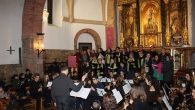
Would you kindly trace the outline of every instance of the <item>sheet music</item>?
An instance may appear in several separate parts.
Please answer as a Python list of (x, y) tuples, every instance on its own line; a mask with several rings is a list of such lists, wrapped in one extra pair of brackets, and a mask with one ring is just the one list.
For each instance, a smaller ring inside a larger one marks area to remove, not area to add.
[(47, 84), (47, 87), (51, 87), (52, 86), (52, 82), (50, 80)]
[(102, 96), (106, 93), (104, 89), (97, 88), (97, 92), (99, 96)]
[(79, 85), (79, 83), (74, 83), (75, 85)]
[(171, 106), (166, 98), (165, 94), (162, 99), (166, 106), (168, 110), (172, 110), (172, 106)]
[(109, 78), (107, 78), (107, 82), (111, 82), (111, 79)]
[(131, 85), (128, 83), (123, 86), (123, 89), (126, 95), (127, 94), (129, 93), (131, 89)]
[(117, 105), (123, 98), (120, 92), (115, 89), (113, 89), (112, 92), (117, 102)]
[(106, 78), (102, 78), (101, 77), (100, 82), (106, 82), (107, 78), (105, 77)]
[(124, 80), (125, 84), (129, 83), (130, 82), (126, 79)]
[(92, 88), (84, 88), (82, 85), (82, 88), (77, 92), (73, 91), (73, 89), (70, 93), (70, 96), (79, 97), (85, 99), (87, 99), (88, 96), (91, 89)]

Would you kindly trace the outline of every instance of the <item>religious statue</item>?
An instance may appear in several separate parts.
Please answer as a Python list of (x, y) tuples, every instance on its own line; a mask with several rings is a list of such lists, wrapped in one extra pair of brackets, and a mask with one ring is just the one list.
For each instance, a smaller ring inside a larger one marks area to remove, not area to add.
[(147, 21), (147, 22), (144, 27), (144, 29), (145, 33), (149, 33), (149, 34), (153, 33), (157, 33), (158, 32), (158, 28), (155, 18), (155, 16), (154, 16), (156, 12), (155, 11), (151, 6), (150, 9), (149, 7), (146, 13)]
[(179, 23), (179, 21), (177, 17), (173, 17), (172, 20), (171, 29), (172, 35), (178, 34), (179, 32), (179, 26), (180, 28)]

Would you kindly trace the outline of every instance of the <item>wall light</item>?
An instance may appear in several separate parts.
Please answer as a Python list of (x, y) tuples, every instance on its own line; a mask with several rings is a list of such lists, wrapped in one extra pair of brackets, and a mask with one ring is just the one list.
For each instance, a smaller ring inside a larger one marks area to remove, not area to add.
[(34, 47), (37, 52), (38, 57), (40, 57), (40, 54), (45, 51), (44, 48), (43, 42), (44, 34), (45, 33), (37, 33), (37, 37), (35, 38)]

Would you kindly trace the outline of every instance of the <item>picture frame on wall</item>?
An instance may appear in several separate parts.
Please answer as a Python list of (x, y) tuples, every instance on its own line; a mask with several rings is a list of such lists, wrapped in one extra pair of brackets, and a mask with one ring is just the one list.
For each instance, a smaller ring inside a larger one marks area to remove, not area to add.
[(195, 68), (195, 50), (191, 52), (191, 68)]
[(174, 70), (179, 70), (181, 67), (181, 52), (178, 50), (173, 50), (173, 54), (174, 66)]
[(91, 49), (92, 51), (92, 43), (79, 43), (79, 50), (84, 51), (84, 50)]

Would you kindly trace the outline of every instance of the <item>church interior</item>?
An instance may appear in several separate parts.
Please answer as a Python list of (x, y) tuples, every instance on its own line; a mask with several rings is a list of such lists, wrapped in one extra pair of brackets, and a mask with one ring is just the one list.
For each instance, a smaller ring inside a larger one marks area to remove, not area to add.
[[(61, 69), (67, 66), (69, 75), (67, 76), (75, 82), (80, 82), (83, 74), (87, 73), (89, 75), (85, 80), (84, 88), (91, 88), (86, 98), (78, 96), (71, 96), (70, 106), (71, 110), (151, 110), (195, 110), (195, 36), (195, 31), (192, 30), (195, 28), (195, 0), (0, 0), (0, 92), (0, 110), (66, 110), (60, 109), (56, 106), (51, 93), (51, 89), (52, 85), (48, 86), (48, 84), (61, 74)], [(39, 82), (38, 88), (34, 86)], [(36, 84), (31, 84), (34, 80)], [(35, 80), (38, 75), (38, 81)], [(66, 84), (62, 84), (61, 86), (66, 86)]]

